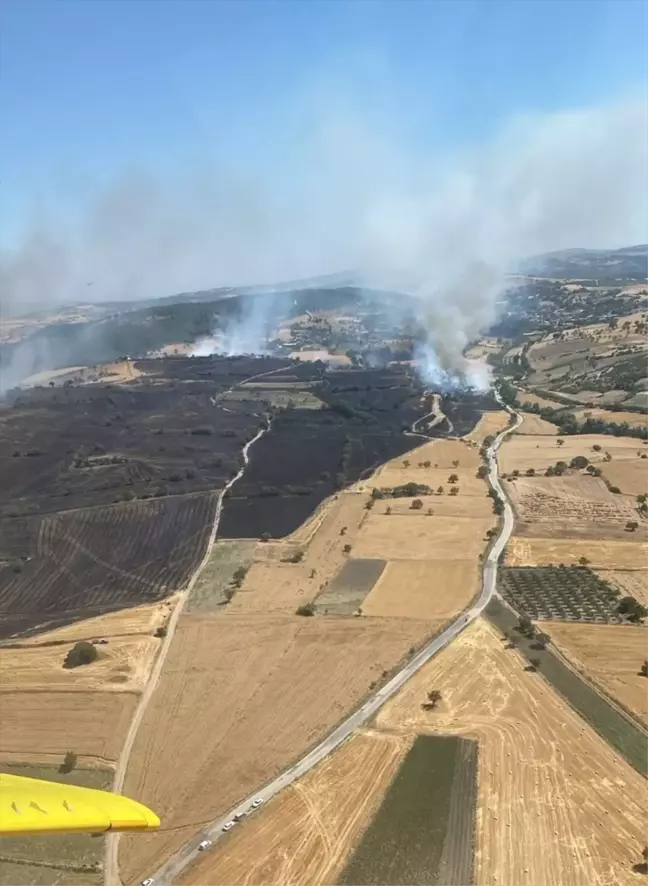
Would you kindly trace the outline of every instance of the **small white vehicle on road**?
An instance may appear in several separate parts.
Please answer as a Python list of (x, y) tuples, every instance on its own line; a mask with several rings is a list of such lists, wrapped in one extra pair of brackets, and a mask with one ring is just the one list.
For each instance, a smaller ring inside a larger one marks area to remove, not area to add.
[(143, 880), (141, 884), (141, 886), (150, 886), (154, 883), (154, 879), (152, 878), (148, 878), (144, 880)]
[(263, 802), (263, 798), (257, 798), (251, 803), (251, 808), (256, 808), (262, 804)]
[(204, 851), (208, 849), (213, 845), (213, 841), (211, 840), (204, 840), (202, 841), (201, 841), (198, 847), (199, 851)]
[(222, 830), (225, 831), (229, 831), (230, 829), (234, 827), (235, 823), (234, 821), (229, 821), (223, 826)]
[(245, 817), (246, 813), (244, 812), (240, 812), (236, 814), (235, 814), (233, 818), (234, 822), (239, 822)]

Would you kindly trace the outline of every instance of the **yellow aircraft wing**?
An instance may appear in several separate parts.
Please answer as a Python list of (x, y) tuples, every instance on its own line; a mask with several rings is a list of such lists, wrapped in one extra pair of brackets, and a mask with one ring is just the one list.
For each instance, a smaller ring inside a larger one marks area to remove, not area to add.
[(160, 821), (156, 814), (143, 805), (122, 795), (99, 790), (9, 774), (0, 773), (0, 835), (47, 832), (85, 832), (98, 833), (111, 830), (121, 831), (153, 829), (159, 827)]

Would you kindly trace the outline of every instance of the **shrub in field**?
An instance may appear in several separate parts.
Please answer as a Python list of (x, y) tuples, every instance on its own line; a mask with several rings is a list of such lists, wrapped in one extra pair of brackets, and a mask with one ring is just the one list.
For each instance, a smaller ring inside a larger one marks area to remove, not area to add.
[(477, 478), (482, 479), (484, 479), (488, 474), (488, 469), (486, 465), (481, 465), (478, 469), (476, 474)]
[(301, 605), (296, 609), (296, 614), (301, 616), (308, 617), (314, 616), (315, 612), (315, 607), (313, 603), (310, 603)]
[(573, 457), (570, 463), (570, 467), (577, 469), (584, 469), (589, 465), (589, 460), (583, 455)]
[(68, 773), (72, 771), (75, 767), (77, 762), (77, 754), (71, 751), (67, 751), (65, 755), (62, 763), (59, 768), (59, 773)]
[(159, 638), (163, 638), (167, 635), (168, 631), (166, 626), (159, 626), (156, 630), (154, 634), (155, 637)]
[(282, 562), (297, 564), (302, 561), (304, 557), (304, 551), (298, 551), (287, 557), (282, 560)]
[(343, 552), (347, 554), (348, 554), (351, 552), (352, 548), (353, 547), (349, 544), (345, 544), (343, 548)]
[(410, 507), (412, 509), (418, 510), (423, 508), (423, 503), (421, 499), (414, 499), (411, 504)]
[(634, 521), (628, 521), (625, 528), (626, 530), (631, 532), (635, 531), (638, 527), (639, 526), (638, 522)]
[(648, 660), (645, 660), (641, 666), (639, 673), (641, 676), (648, 677)]
[(88, 664), (96, 660), (98, 656), (97, 648), (93, 644), (86, 641), (79, 641), (68, 651), (62, 667), (69, 669)]
[(618, 602), (617, 611), (623, 615), (627, 615), (630, 621), (639, 622), (648, 615), (648, 610), (632, 596), (625, 596)]

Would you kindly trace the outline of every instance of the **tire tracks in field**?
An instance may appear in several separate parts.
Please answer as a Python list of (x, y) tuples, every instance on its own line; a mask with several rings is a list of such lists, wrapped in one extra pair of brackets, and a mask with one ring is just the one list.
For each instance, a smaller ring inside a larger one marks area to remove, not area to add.
[[(255, 436), (245, 444), (242, 450), (243, 462), (237, 474), (229, 480), (218, 495), (213, 522), (204, 556), (192, 576), (186, 589), (180, 593), (178, 601), (167, 623), (167, 633), (155, 663), (132, 720), (117, 763), (112, 789), (116, 793), (122, 793), (131, 752), (146, 711), (159, 682), (161, 672), (169, 652), (178, 622), (193, 588), (211, 556), (219, 525), (226, 493), (243, 476), (249, 461), (249, 449), (273, 426), (270, 418), (266, 427), (261, 427)], [(118, 853), (120, 832), (106, 835), (104, 863), (104, 883), (108, 886), (120, 886), (121, 882), (119, 874)], [(279, 372), (287, 367), (280, 368), (256, 375), (237, 383), (220, 396), (231, 392), (240, 385)]]

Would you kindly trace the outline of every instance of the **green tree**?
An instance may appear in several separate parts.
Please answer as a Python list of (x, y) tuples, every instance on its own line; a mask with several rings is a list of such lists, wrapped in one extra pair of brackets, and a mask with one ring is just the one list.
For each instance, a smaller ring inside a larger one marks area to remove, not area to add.
[(626, 524), (626, 531), (630, 531), (631, 532), (635, 531), (638, 527), (639, 526), (638, 522), (634, 521), (628, 521)]
[(87, 641), (79, 641), (68, 651), (63, 664), (64, 668), (69, 669), (88, 664), (96, 660), (98, 656), (98, 652), (95, 645)]
[(581, 556), (578, 561), (581, 566), (587, 566), (590, 562), (588, 558), (584, 556)]
[(448, 483), (453, 484), (457, 482), (458, 482), (458, 475), (457, 475), (453, 473), (448, 478)]
[(414, 499), (411, 504), (410, 507), (412, 509), (419, 510), (423, 508), (423, 501), (420, 499)]
[(558, 446), (563, 446), (565, 441), (561, 438), (557, 438), (556, 442)]
[(488, 474), (488, 469), (486, 465), (481, 465), (478, 469), (476, 474), (477, 478), (482, 479), (486, 478)]
[(343, 552), (348, 555), (351, 551), (352, 550), (352, 546), (349, 544), (345, 544), (343, 548)]
[(315, 615), (315, 606), (312, 602), (306, 604), (300, 605), (297, 609), (295, 614), (306, 617), (311, 617)]
[(67, 751), (65, 755), (62, 763), (59, 768), (59, 773), (68, 773), (72, 771), (75, 767), (77, 762), (77, 754), (71, 751)]
[(428, 702), (431, 704), (432, 708), (434, 708), (438, 702), (442, 700), (442, 694), (440, 690), (435, 689), (428, 692), (427, 695)]
[(589, 460), (584, 456), (581, 455), (573, 457), (570, 463), (570, 467), (577, 469), (585, 469), (589, 464)]

